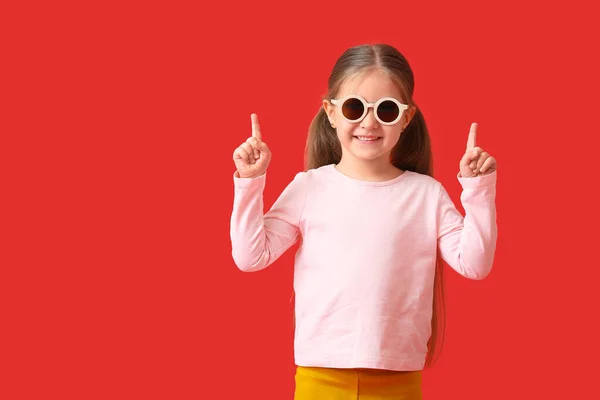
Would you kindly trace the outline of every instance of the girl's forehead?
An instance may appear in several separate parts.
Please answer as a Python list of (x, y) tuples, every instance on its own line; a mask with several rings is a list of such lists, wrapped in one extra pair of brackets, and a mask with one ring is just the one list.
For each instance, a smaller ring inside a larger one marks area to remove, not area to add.
[(348, 95), (358, 95), (365, 98), (368, 101), (375, 101), (382, 97), (393, 97), (401, 100), (402, 95), (397, 83), (390, 78), (387, 74), (379, 70), (360, 73), (349, 77), (342, 83), (337, 97), (339, 98)]

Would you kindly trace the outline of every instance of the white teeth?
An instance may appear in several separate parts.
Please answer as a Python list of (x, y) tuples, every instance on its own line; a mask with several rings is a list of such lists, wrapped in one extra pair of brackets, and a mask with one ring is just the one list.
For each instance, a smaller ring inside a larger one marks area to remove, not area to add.
[(373, 141), (377, 139), (378, 138), (372, 138), (374, 137), (369, 138), (361, 137), (357, 137), (359, 140), (364, 141)]

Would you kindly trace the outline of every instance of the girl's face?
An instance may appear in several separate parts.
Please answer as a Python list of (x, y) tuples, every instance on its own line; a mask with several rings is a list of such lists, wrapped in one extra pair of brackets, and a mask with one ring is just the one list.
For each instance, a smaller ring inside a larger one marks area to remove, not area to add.
[[(391, 151), (398, 141), (402, 132), (414, 114), (414, 108), (412, 107), (403, 112), (401, 119), (393, 125), (384, 125), (378, 122), (375, 117), (373, 108), (369, 108), (366, 116), (359, 122), (351, 122), (346, 120), (341, 113), (341, 105), (334, 105), (325, 99), (324, 104), (329, 120), (337, 130), (337, 135), (342, 147), (342, 157), (346, 159), (353, 159), (357, 161), (379, 161), (389, 163)], [(336, 98), (340, 99), (348, 95), (358, 95), (370, 103), (374, 103), (384, 97), (391, 97), (404, 104), (401, 93), (397, 85), (380, 70), (369, 72), (362, 80), (350, 79), (342, 85)]]

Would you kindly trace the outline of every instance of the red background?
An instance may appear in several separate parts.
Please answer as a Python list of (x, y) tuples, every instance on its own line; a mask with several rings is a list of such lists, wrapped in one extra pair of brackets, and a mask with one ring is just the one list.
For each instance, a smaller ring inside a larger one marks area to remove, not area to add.
[(485, 281), (469, 281), (447, 270), (448, 324), (442, 359), (423, 376), (426, 399), (585, 398), (597, 387), (598, 330), (592, 323), (597, 312), (597, 195), (592, 193), (597, 183), (598, 90), (597, 17), (589, 4), (574, 0), (568, 3), (510, 1), (498, 2), (335, 2), (259, 3), (202, 2), (28, 3), (1, 6), (2, 64), (0, 242), (0, 399), (236, 399), (240, 398), (291, 399), (293, 394), (292, 249), (266, 271), (249, 274), (238, 271), (231, 258), (229, 224), (233, 195), (231, 152), (251, 133), (250, 113), (259, 114), (264, 139), (274, 152), (264, 199), (268, 208), (302, 165), (307, 127), (319, 107), (332, 64), (345, 48), (362, 43), (387, 42), (397, 47), (410, 61), (416, 77), (415, 98), (424, 114), (432, 135), (436, 178), (443, 183), (461, 211), (456, 173), (471, 121), (479, 122), (479, 144), (498, 159), (498, 251), (493, 271)]

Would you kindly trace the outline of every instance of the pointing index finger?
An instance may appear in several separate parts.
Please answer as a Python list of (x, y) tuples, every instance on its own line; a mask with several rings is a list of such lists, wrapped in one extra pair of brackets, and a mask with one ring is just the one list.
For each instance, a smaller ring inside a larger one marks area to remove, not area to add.
[(471, 126), (468, 138), (467, 145), (467, 150), (470, 150), (476, 147), (476, 135), (478, 124), (476, 123), (472, 123)]
[(257, 139), (257, 140), (262, 141), (262, 135), (260, 129), (258, 118), (259, 117), (255, 114), (251, 114), (252, 128), (252, 136)]

